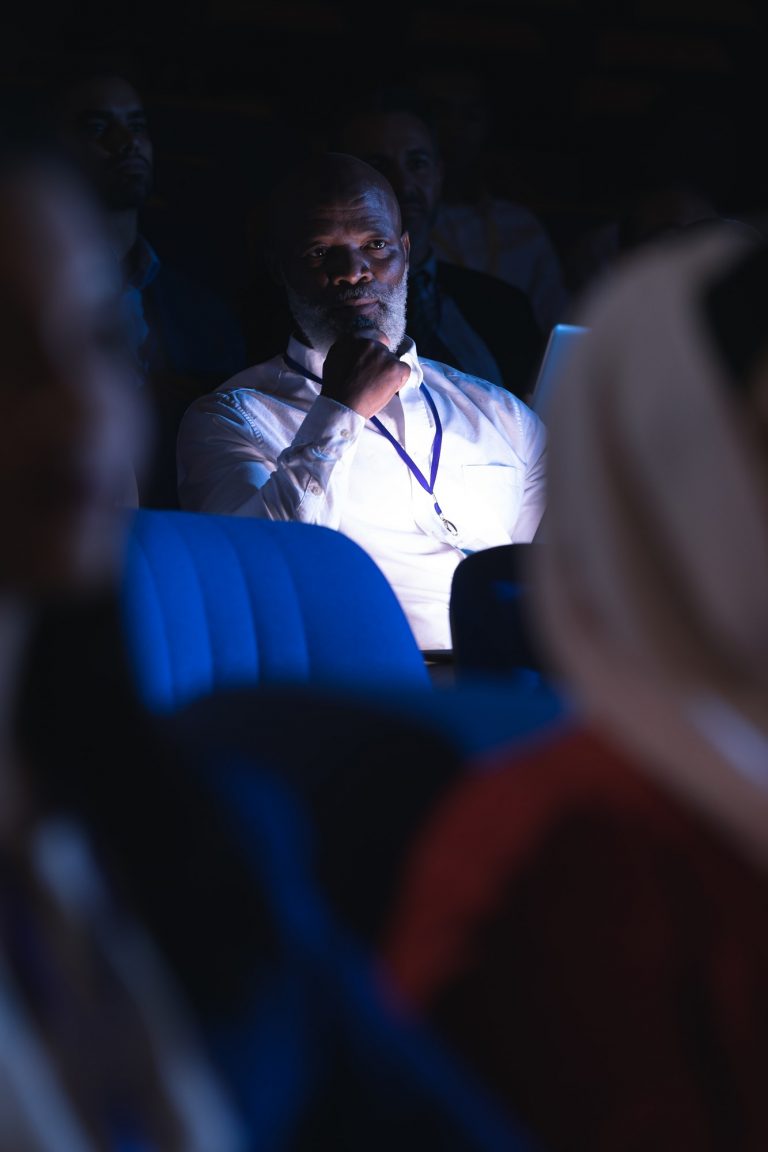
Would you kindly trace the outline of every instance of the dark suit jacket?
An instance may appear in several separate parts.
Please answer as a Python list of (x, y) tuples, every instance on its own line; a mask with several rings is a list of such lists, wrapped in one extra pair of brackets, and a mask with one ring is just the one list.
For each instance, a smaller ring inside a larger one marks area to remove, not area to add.
[[(530, 390), (544, 350), (545, 336), (538, 325), (529, 297), (520, 289), (492, 275), (445, 261), (437, 261), (437, 290), (444, 296), (451, 297), (470, 325), (481, 336), (500, 368), (506, 389), (523, 398)], [(419, 345), (419, 353), (429, 357), (428, 348)], [(470, 370), (457, 363), (464, 371)]]

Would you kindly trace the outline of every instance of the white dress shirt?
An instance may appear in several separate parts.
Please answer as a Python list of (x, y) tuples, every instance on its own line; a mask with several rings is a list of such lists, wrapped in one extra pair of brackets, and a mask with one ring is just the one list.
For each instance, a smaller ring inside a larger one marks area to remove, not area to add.
[[(413, 341), (406, 340), (401, 358), (410, 368), (409, 380), (377, 416), (429, 481), (437, 428), (422, 382), (435, 405), (443, 435), (433, 497), (424, 489), (387, 437), (361, 415), (319, 393), (324, 357), (291, 338), (286, 355), (303, 369), (293, 370), (282, 355), (241, 372), (214, 391), (194, 401), (181, 420), (178, 443), (179, 500), (183, 509), (314, 523), (342, 531), (372, 556), (397, 594), (421, 649), (450, 649), (449, 600), (453, 572), (466, 553), (501, 544), (532, 541), (545, 505), (546, 430), (540, 419), (516, 397), (500, 387), (429, 360), (419, 360)], [(457, 532), (453, 536), (435, 509), (435, 499)]]

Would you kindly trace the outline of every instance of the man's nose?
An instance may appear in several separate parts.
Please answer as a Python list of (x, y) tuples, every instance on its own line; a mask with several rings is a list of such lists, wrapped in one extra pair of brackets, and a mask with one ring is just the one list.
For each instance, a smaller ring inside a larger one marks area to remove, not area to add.
[(137, 138), (139, 133), (128, 125), (118, 122), (114, 122), (110, 127), (108, 138), (109, 151), (115, 155), (129, 154), (135, 150)]
[(328, 266), (328, 273), (332, 283), (346, 282), (355, 284), (361, 281), (367, 282), (373, 279), (367, 257), (359, 249), (351, 248), (341, 248), (333, 251)]

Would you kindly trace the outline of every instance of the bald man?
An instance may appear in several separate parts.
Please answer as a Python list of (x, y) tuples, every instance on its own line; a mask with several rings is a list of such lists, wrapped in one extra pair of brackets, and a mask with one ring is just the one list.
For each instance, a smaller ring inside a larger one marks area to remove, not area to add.
[(184, 509), (320, 524), (343, 532), (371, 554), (397, 594), (423, 652), (451, 651), (449, 608), (452, 573), (466, 554), (491, 546), (533, 540), (545, 505), (546, 432), (540, 419), (514, 395), (494, 384), (421, 357), (405, 326), (409, 243), (394, 190), (386, 178), (369, 164), (344, 153), (328, 153), (305, 160), (276, 188), (272, 201), (269, 265), (288, 298), (295, 328), (283, 353), (243, 371), (189, 407), (181, 423), (178, 444), (179, 501)]

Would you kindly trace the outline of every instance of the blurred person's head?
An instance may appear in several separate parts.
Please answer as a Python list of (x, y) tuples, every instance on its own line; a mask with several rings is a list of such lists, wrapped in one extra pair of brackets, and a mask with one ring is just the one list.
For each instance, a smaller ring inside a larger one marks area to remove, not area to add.
[(53, 110), (59, 140), (79, 166), (109, 211), (139, 210), (152, 192), (154, 177), (154, 159), (146, 112), (142, 99), (133, 82), (121, 74), (104, 70), (71, 75), (59, 81), (55, 91), (56, 106)]
[(412, 269), (419, 268), (430, 252), (430, 234), (436, 219), (442, 189), (443, 169), (435, 133), (426, 113), (415, 98), (394, 88), (356, 105), (336, 122), (331, 143), (332, 148), (360, 157), (383, 174), (392, 185), (399, 202), (403, 223), (410, 237)]
[(275, 280), (284, 287), (301, 340), (324, 355), (340, 335), (380, 333), (390, 348), (396, 351), (404, 339), (409, 249), (409, 236), (403, 229), (397, 197), (389, 181), (372, 166), (352, 155), (330, 152), (305, 159), (273, 189), (268, 237), (268, 262)]
[(442, 154), (449, 174), (455, 170), (471, 166), (480, 160), (490, 138), (493, 101), (486, 78), (479, 66), (459, 60), (437, 60), (425, 63), (419, 70), (417, 81), (419, 90), (426, 102), (433, 119)]
[(143, 405), (128, 356), (119, 306), (120, 279), (117, 264), (108, 249), (101, 214), (77, 175), (58, 160), (42, 154), (14, 155), (0, 157), (0, 282), (3, 361), (0, 383), (0, 588), (10, 597), (93, 589), (113, 579), (120, 558), (123, 516), (135, 493), (135, 473), (144, 467), (149, 415)]
[(619, 217), (617, 234), (619, 254), (628, 253), (646, 244), (664, 240), (691, 229), (716, 228), (743, 233), (747, 239), (760, 240), (760, 233), (752, 226), (740, 220), (724, 217), (717, 209), (711, 196), (703, 189), (685, 180), (673, 178), (660, 180), (637, 188), (627, 202)]
[(647, 243), (670, 237), (686, 229), (724, 221), (710, 195), (703, 189), (684, 179), (660, 175), (657, 180), (648, 182), (635, 188), (624, 204), (618, 220), (618, 244), (621, 252), (628, 252)]
[(531, 574), (536, 626), (547, 660), (588, 715), (633, 754), (726, 822), (732, 817), (743, 834), (764, 839), (765, 802), (752, 797), (754, 782), (739, 778), (709, 730), (753, 727), (768, 739), (768, 385), (768, 247), (744, 234), (722, 228), (690, 229), (631, 254), (584, 297), (576, 319), (590, 330), (570, 359), (549, 409), (548, 501), (543, 546)]

